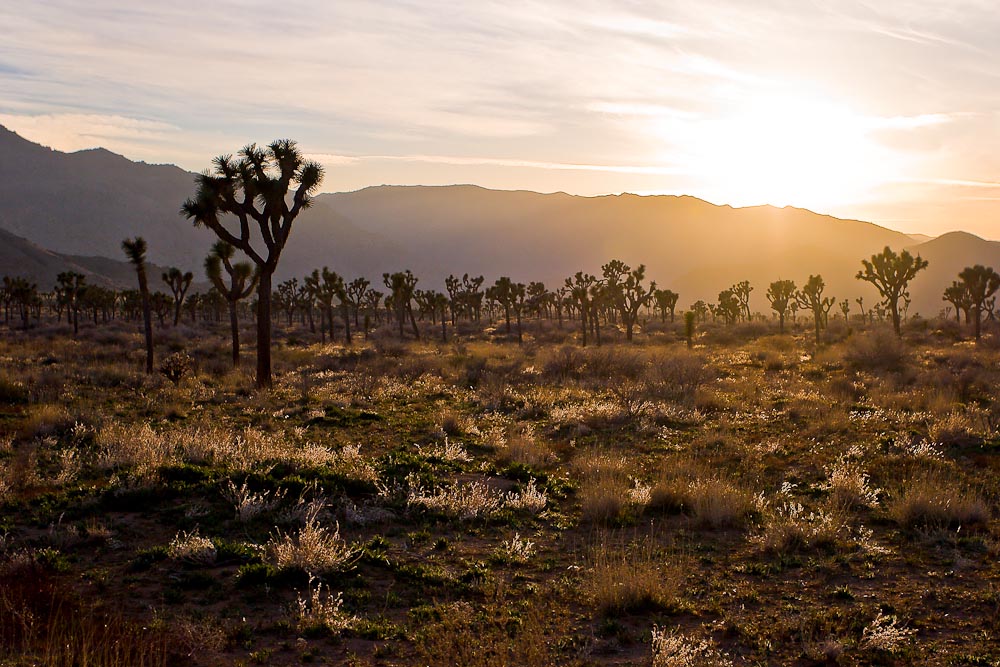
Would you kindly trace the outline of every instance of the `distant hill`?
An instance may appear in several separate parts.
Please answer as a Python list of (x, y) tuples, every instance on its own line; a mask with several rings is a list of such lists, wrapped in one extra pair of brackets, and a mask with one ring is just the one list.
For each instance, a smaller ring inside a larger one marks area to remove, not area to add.
[[(136, 274), (131, 264), (103, 257), (86, 257), (60, 254), (43, 248), (19, 236), (0, 229), (0, 275), (26, 277), (43, 291), (50, 291), (56, 283), (56, 278), (60, 272), (72, 271), (86, 275), (88, 283), (119, 289), (136, 287)], [(150, 265), (147, 269), (154, 278), (162, 273), (162, 267)], [(154, 284), (154, 291), (161, 288)]]
[[(780, 277), (803, 283), (809, 274), (821, 273), (827, 281), (827, 293), (840, 299), (864, 296), (870, 304), (877, 299), (873, 288), (854, 279), (862, 259), (886, 247), (911, 248), (931, 261), (931, 267), (914, 282), (912, 312), (935, 314), (942, 308), (940, 293), (965, 265), (979, 262), (1000, 268), (999, 244), (967, 234), (950, 234), (934, 239), (900, 233), (865, 221), (839, 219), (796, 208), (718, 206), (690, 196), (641, 196), (628, 194), (597, 197), (490, 190), (472, 185), (441, 186), (376, 186), (353, 192), (321, 194), (296, 224), (279, 267), (278, 279), (299, 276), (325, 264), (349, 277), (363, 274), (379, 284), (382, 272), (410, 268), (420, 277), (420, 287), (442, 289), (447, 274), (509, 275), (521, 281), (540, 280), (553, 287), (578, 269), (599, 274), (601, 264), (615, 257), (633, 265), (646, 263), (648, 277), (680, 293), (683, 307), (698, 299), (715, 300), (719, 291), (740, 280), (752, 281), (754, 309), (767, 310), (766, 284)], [(202, 260), (214, 238), (209, 231), (195, 228), (178, 214), (181, 203), (194, 192), (194, 175), (176, 167), (133, 162), (102, 149), (65, 153), (38, 146), (0, 127), (0, 228), (34, 243), (111, 280), (112, 269), (96, 257), (120, 258), (120, 240), (139, 233), (149, 241), (151, 262), (193, 270), (200, 279)]]
[[(194, 193), (194, 174), (174, 166), (137, 163), (103, 149), (66, 153), (39, 146), (0, 126), (0, 228), (59, 253), (120, 258), (120, 241), (139, 234), (148, 241), (150, 262), (193, 270), (201, 278), (202, 262), (215, 238), (209, 230), (198, 229), (178, 214), (182, 203)], [(397, 259), (393, 244), (358, 229), (335, 212), (319, 205), (303, 214), (293, 235), (294, 243), (286, 250), (284, 265), (314, 268), (327, 263), (347, 273), (360, 273), (377, 258)]]

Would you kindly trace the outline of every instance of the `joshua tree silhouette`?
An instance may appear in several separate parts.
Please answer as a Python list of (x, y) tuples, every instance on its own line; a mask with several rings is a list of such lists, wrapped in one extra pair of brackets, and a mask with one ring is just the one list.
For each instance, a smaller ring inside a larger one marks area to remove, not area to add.
[[(206, 274), (212, 284), (227, 302), (229, 312), (232, 343), (232, 360), (234, 368), (239, 365), (240, 353), (238, 312), (238, 303), (252, 292), (256, 286), (258, 276), (250, 262), (232, 262), (236, 249), (231, 245), (221, 240), (214, 244), (204, 263)], [(228, 286), (223, 278), (223, 269), (229, 278)]]
[(147, 248), (146, 241), (141, 237), (136, 237), (132, 239), (126, 239), (122, 241), (122, 248), (129, 260), (136, 269), (142, 304), (146, 352), (146, 373), (150, 375), (153, 371), (153, 356), (154, 352), (151, 317), (151, 303), (145, 266), (145, 259)]
[[(218, 156), (214, 161), (214, 169), (197, 177), (197, 193), (183, 204), (180, 212), (198, 225), (205, 225), (218, 236), (246, 254), (258, 266), (257, 305), (257, 385), (264, 388), (272, 386), (271, 357), (271, 313), (272, 277), (291, 231), (292, 224), (302, 210), (308, 207), (323, 178), (323, 170), (319, 164), (305, 159), (293, 140), (276, 140), (264, 149), (252, 144), (243, 148), (235, 158), (231, 155)], [(260, 253), (253, 245), (252, 225), (257, 228), (265, 249)], [(225, 224), (228, 216), (235, 218), (239, 231), (233, 232)]]

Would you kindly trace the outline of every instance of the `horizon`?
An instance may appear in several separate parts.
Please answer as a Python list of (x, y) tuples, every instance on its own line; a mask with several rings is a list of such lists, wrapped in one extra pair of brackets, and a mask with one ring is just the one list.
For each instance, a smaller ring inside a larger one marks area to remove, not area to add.
[[(439, 188), (470, 187), (497, 192), (524, 193), (543, 195), (562, 195), (584, 198), (594, 198), (620, 196), (693, 198), (717, 207), (728, 207), (736, 210), (769, 207), (777, 209), (795, 209), (818, 215), (875, 225), (900, 232), (914, 239), (914, 243), (921, 243), (951, 234), (968, 234), (987, 241), (996, 241), (1000, 240), (957, 228), (947, 229), (935, 235), (931, 235), (899, 229), (872, 221), (855, 218), (842, 218), (823, 211), (790, 204), (776, 205), (770, 203), (739, 205), (723, 202), (717, 202), (690, 194), (677, 193), (635, 192), (628, 191), (587, 194), (567, 192), (563, 190), (545, 191), (522, 188), (497, 188), (474, 183), (452, 183), (432, 184), (410, 183), (373, 183), (349, 190), (328, 190), (322, 189), (316, 194), (326, 194), (330, 195), (355, 193), (368, 189), (391, 187), (407, 188), (412, 187)], [(69, 154), (91, 151), (102, 150), (135, 163), (155, 167), (159, 166), (174, 167), (193, 174), (197, 173), (171, 162), (148, 162), (141, 160), (136, 160), (101, 146), (66, 151), (39, 143), (44, 148)], [(0, 128), (7, 129), (23, 139), (30, 141), (15, 131), (0, 124)], [(927, 237), (922, 240), (915, 237)]]
[[(85, 6), (68, 1), (0, 10), (13, 35), (0, 51), (0, 122), (30, 140), (66, 151), (100, 146), (131, 159), (201, 171), (217, 156), (247, 144), (289, 136), (328, 170), (324, 191), (352, 191), (375, 184), (432, 185), (474, 183), (487, 188), (595, 196), (618, 193), (684, 195), (735, 206), (791, 206), (932, 237), (955, 229), (995, 238), (1000, 217), (1000, 99), (989, 64), (1000, 54), (994, 38), (1000, 19), (982, 0), (958, 0), (930, 7), (906, 0), (894, 0), (876, 8), (860, 2), (790, 7), (774, 0), (747, 6), (730, 0), (646, 8), (595, 2), (578, 8), (560, 0), (514, 7), (346, 3), (274, 18), (264, 4), (200, 6), (201, 22), (190, 22), (186, 5), (127, 8), (111, 0)], [(218, 41), (218, 27), (225, 25), (230, 39)]]

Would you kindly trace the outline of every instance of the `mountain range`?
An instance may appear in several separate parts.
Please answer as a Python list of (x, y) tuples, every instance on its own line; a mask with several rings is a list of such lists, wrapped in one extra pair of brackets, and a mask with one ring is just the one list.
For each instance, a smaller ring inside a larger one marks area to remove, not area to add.
[[(519, 281), (542, 280), (552, 288), (578, 270), (599, 274), (601, 265), (612, 258), (646, 266), (648, 277), (680, 293), (683, 307), (698, 299), (715, 300), (719, 291), (743, 279), (755, 286), (753, 307), (766, 311), (766, 284), (780, 277), (800, 282), (818, 272), (826, 279), (828, 293), (840, 299), (864, 296), (867, 304), (878, 300), (873, 288), (854, 279), (862, 259), (888, 246), (921, 254), (931, 264), (912, 284), (912, 311), (935, 315), (944, 305), (939, 295), (965, 265), (979, 263), (1000, 268), (1000, 244), (958, 231), (935, 238), (911, 236), (864, 221), (839, 219), (796, 208), (719, 206), (690, 196), (641, 196), (629, 194), (588, 197), (565, 194), (491, 190), (471, 185), (447, 186), (375, 186), (352, 192), (320, 194), (297, 220), (279, 266), (278, 279), (303, 275), (324, 264), (349, 277), (363, 274), (379, 284), (381, 272), (412, 269), (424, 288), (442, 289), (447, 274), (508, 275)], [(134, 162), (101, 148), (67, 153), (39, 146), (0, 126), (0, 274), (28, 275), (46, 289), (59, 271), (74, 267), (93, 276), (92, 282), (131, 286), (134, 275), (119, 251), (121, 239), (141, 234), (148, 240), (150, 261), (201, 273), (202, 260), (215, 237), (179, 216), (180, 204), (194, 192), (194, 174), (173, 166)]]

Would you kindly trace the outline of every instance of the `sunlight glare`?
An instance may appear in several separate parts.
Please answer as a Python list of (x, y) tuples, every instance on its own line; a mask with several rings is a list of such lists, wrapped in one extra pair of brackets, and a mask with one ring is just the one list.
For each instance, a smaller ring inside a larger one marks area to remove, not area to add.
[(717, 198), (737, 205), (770, 204), (777, 206), (794, 205), (820, 210), (861, 200), (875, 188), (891, 179), (897, 169), (898, 157), (876, 143), (870, 135), (877, 125), (874, 121), (843, 106), (816, 98), (768, 97), (754, 100), (733, 113), (701, 122), (689, 137), (686, 149), (693, 171), (712, 184)]

